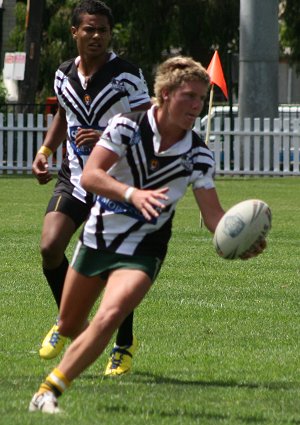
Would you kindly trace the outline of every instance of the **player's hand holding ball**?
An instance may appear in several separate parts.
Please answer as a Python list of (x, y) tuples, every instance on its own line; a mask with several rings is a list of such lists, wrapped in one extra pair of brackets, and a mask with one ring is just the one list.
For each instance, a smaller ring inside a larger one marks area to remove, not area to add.
[(267, 245), (266, 239), (263, 238), (256, 243), (248, 250), (243, 254), (238, 257), (243, 260), (247, 260), (251, 258), (255, 257), (263, 252)]
[(213, 243), (218, 254), (225, 259), (235, 259), (239, 258), (245, 260), (256, 256), (263, 252), (266, 247), (266, 237), (271, 227), (272, 216), (269, 206), (263, 201), (255, 199), (251, 199), (239, 203), (235, 205), (226, 212), (218, 224), (214, 234)]

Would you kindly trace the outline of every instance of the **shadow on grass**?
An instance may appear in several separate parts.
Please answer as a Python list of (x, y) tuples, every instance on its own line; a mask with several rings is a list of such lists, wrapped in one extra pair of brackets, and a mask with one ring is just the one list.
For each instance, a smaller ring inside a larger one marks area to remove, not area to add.
[[(105, 389), (106, 396), (111, 392), (115, 397), (116, 391), (123, 394), (123, 399), (118, 399), (116, 403), (99, 403), (97, 407), (103, 414), (114, 415), (120, 415), (128, 417), (143, 418), (146, 416), (148, 421), (155, 423), (160, 420), (167, 418), (174, 419), (182, 418), (183, 423), (198, 423), (203, 420), (212, 423), (222, 423), (225, 421), (238, 420), (245, 424), (259, 424), (270, 423), (269, 419), (265, 418), (260, 414), (246, 415), (232, 414), (225, 412), (218, 412), (213, 410), (221, 410), (215, 406), (207, 406), (199, 400), (199, 403), (180, 406), (179, 402), (175, 408), (173, 403), (168, 403), (164, 397), (166, 397), (165, 393), (161, 393), (161, 399), (157, 401), (156, 406), (143, 404), (140, 399), (140, 403), (134, 405), (129, 402), (125, 403), (128, 393), (124, 397), (124, 387), (120, 387), (117, 391), (115, 385), (122, 382), (131, 383), (134, 385), (152, 384), (163, 385), (167, 386), (172, 385), (207, 387), (236, 387), (240, 385), (234, 382), (221, 382), (217, 381), (213, 382), (183, 380), (154, 375), (150, 373), (134, 372), (134, 374), (115, 378), (103, 378), (102, 384), (108, 383), (113, 385), (108, 385)], [(95, 380), (94, 376), (85, 374), (83, 380)], [(246, 386), (252, 388), (259, 387), (253, 384)], [(155, 389), (159, 394), (159, 388)], [(297, 422), (291, 422), (291, 424), (297, 424)], [(151, 385), (151, 392), (154, 390)]]
[[(174, 409), (171, 411), (163, 411), (161, 408), (158, 413), (157, 409), (152, 409), (147, 409), (147, 416), (149, 417), (154, 416), (164, 418), (175, 418), (182, 417), (189, 420), (194, 421), (201, 418), (206, 419), (217, 421), (222, 421), (228, 419), (228, 415), (222, 414), (211, 414), (203, 412), (196, 413), (188, 412), (181, 412), (183, 411), (178, 409)], [(143, 416), (145, 413), (142, 408), (134, 408), (134, 410), (128, 406), (123, 405), (123, 406), (105, 406), (105, 412), (111, 414), (115, 413), (119, 413), (128, 415)], [(256, 421), (256, 423), (263, 423), (265, 420)]]
[[(261, 424), (270, 423), (270, 419), (259, 412), (241, 415), (237, 412), (233, 413), (233, 417), (229, 412), (214, 412), (214, 407), (207, 408), (200, 402), (189, 409), (177, 407), (168, 409), (166, 404), (162, 402), (159, 408), (143, 406), (142, 404), (137, 405), (133, 408), (130, 403), (125, 404), (122, 401), (115, 404), (107, 404), (99, 406), (102, 411), (109, 414), (118, 414), (144, 417), (146, 413), (148, 417), (176, 418), (180, 417), (191, 422), (198, 420), (208, 420), (217, 423), (225, 421), (240, 421), (246, 424)], [(109, 383), (105, 390), (107, 394), (111, 391), (114, 395), (116, 391), (116, 386), (114, 385), (122, 382), (127, 384), (130, 383), (137, 385), (149, 384), (170, 386), (175, 386), (195, 388), (214, 388), (218, 389), (231, 388), (237, 388), (249, 390), (264, 389), (272, 391), (280, 391), (285, 390), (289, 391), (293, 388), (299, 388), (299, 382), (239, 382), (235, 380), (192, 380), (175, 378), (167, 376), (157, 375), (152, 373), (135, 371), (133, 374), (129, 374), (121, 377), (113, 378), (103, 377), (102, 384)], [(88, 381), (95, 380), (95, 376), (91, 374), (85, 374), (81, 379)], [(288, 423), (292, 425), (300, 425), (300, 421), (296, 418), (291, 418)], [(123, 392), (125, 387), (121, 387), (118, 391)], [(91, 383), (86, 382), (88, 386)], [(156, 391), (160, 391), (157, 387)]]
[[(235, 388), (258, 389), (281, 390), (290, 390), (293, 388), (299, 388), (300, 382), (240, 382), (233, 380), (196, 380), (190, 380), (168, 377), (169, 376), (156, 375), (152, 373), (134, 371), (134, 373), (119, 377), (114, 378), (108, 377), (103, 377), (103, 381), (114, 380), (122, 380), (126, 379), (126, 382), (139, 383), (145, 383), (166, 384), (188, 386), (208, 387)], [(96, 376), (89, 374), (85, 374), (83, 379), (94, 380)]]
[(208, 380), (210, 381), (202, 380), (189, 380), (181, 379), (158, 375), (153, 374), (145, 372), (134, 372), (133, 377), (138, 377), (145, 381), (150, 379), (153, 382), (160, 384), (185, 385), (197, 386), (204, 387), (230, 387), (254, 389), (258, 388), (262, 388), (274, 390), (291, 390), (292, 387), (296, 388), (299, 387), (299, 383), (285, 382), (269, 382), (265, 383), (245, 382), (240, 382), (233, 380)]
[[(97, 412), (103, 414), (107, 414), (126, 415), (130, 417), (152, 418), (157, 421), (157, 418), (180, 418), (191, 423), (197, 420), (208, 420), (217, 423), (225, 421), (240, 421), (246, 424), (263, 424), (270, 423), (270, 419), (260, 413), (246, 414), (242, 415), (237, 412), (230, 413), (226, 412), (214, 412), (216, 406), (209, 406), (202, 404), (200, 399), (198, 404), (193, 404), (189, 407), (171, 404), (170, 407), (162, 398), (161, 403), (158, 401), (156, 406), (147, 406), (147, 404), (126, 402), (126, 398), (131, 394), (131, 390), (127, 388), (126, 396), (114, 402), (104, 402), (99, 399), (94, 407)], [(266, 383), (252, 382), (240, 382), (233, 380), (194, 380), (182, 379), (159, 375), (147, 372), (142, 372), (136, 371), (132, 374), (116, 378), (105, 378), (99, 379), (99, 375), (92, 373), (86, 373), (79, 378), (81, 382), (80, 386), (83, 397), (90, 396), (91, 387), (95, 391), (103, 385), (105, 394), (109, 397), (110, 392), (115, 396), (116, 392), (124, 393), (124, 386), (116, 390), (120, 382), (135, 385), (147, 385), (152, 384), (160, 386), (169, 386), (167, 385), (196, 388), (239, 388), (246, 389), (291, 390), (291, 388), (299, 388), (299, 383), (295, 382), (270, 382)], [(288, 423), (292, 425), (300, 425), (300, 421), (296, 418), (291, 418)], [(29, 375), (28, 380), (32, 381), (33, 377)], [(150, 391), (153, 392), (153, 386)]]

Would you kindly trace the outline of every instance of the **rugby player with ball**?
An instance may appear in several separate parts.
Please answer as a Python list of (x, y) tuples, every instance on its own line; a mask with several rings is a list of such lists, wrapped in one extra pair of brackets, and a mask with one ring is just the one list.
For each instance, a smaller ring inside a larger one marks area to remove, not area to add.
[[(50, 413), (59, 413), (57, 400), (76, 378), (101, 355), (118, 327), (131, 311), (139, 305), (150, 289), (163, 263), (171, 235), (172, 222), (178, 201), (184, 196), (188, 186), (191, 186), (205, 224), (210, 231), (214, 232), (224, 213), (217, 196), (214, 183), (214, 161), (211, 151), (193, 130), (194, 122), (202, 110), (210, 83), (209, 75), (202, 65), (191, 58), (178, 56), (168, 59), (157, 68), (154, 90), (156, 99), (148, 111), (117, 115), (110, 122), (91, 153), (82, 174), (81, 183), (84, 189), (95, 194), (97, 198), (82, 232), (66, 277), (60, 311), (60, 333), (74, 339), (59, 363), (44, 380), (30, 402), (29, 410)], [(259, 255), (266, 246), (263, 238), (248, 252), (243, 252), (243, 258)], [(87, 318), (92, 307), (103, 290), (102, 300), (91, 322), (87, 326)]]

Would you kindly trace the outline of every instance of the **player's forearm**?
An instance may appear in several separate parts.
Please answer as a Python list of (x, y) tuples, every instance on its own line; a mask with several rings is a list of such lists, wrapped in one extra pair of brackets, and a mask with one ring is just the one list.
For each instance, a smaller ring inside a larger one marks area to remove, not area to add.
[(53, 152), (57, 151), (56, 150), (60, 145), (66, 138), (67, 128), (67, 124), (66, 122), (60, 115), (56, 114), (48, 131), (44, 140), (43, 145), (50, 149)]
[(109, 175), (104, 170), (100, 169), (87, 169), (85, 168), (82, 175), (80, 183), (84, 189), (97, 195), (101, 195), (113, 200), (120, 201), (125, 201), (125, 196), (126, 190), (128, 189), (128, 185), (120, 182), (113, 178)]
[(215, 230), (220, 220), (223, 216), (224, 215), (224, 211), (219, 209), (214, 211), (209, 215), (207, 215), (204, 217), (203, 217), (205, 225), (210, 232), (214, 233)]
[(194, 190), (194, 194), (202, 215), (203, 220), (205, 225), (209, 231), (213, 233), (216, 228), (218, 223), (224, 214), (224, 211), (219, 201), (217, 193), (214, 188), (209, 189), (201, 188)]

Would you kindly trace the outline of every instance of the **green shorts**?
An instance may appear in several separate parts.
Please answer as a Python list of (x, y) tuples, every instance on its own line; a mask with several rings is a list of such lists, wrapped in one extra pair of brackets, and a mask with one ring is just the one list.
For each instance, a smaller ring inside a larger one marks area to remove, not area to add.
[(153, 283), (158, 274), (161, 267), (162, 262), (159, 258), (150, 256), (144, 256), (128, 255), (115, 253), (93, 249), (84, 245), (80, 242), (78, 242), (72, 261), (71, 266), (79, 273), (90, 277), (99, 275), (103, 280), (107, 280), (110, 272), (117, 269), (135, 269), (144, 271), (150, 278)]

